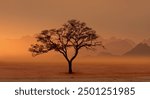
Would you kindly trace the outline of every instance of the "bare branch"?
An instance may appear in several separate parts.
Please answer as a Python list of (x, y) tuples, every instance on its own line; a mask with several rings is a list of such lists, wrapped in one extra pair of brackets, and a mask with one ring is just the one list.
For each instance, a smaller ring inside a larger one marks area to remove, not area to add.
[[(80, 49), (83, 48), (92, 49), (96, 46), (102, 46), (104, 49), (104, 47), (101, 42), (96, 41), (98, 37), (95, 30), (86, 26), (86, 23), (75, 20), (70, 20), (60, 28), (58, 29), (43, 30), (41, 33), (38, 34), (36, 38), (37, 40), (37, 44), (31, 45), (31, 48), (29, 48), (29, 51), (33, 53), (31, 54), (34, 56), (45, 53), (49, 53), (48, 52), (53, 50), (60, 53), (65, 57), (67, 61), (73, 61), (76, 57), (78, 54)], [(71, 56), (69, 60), (68, 52), (69, 48), (73, 48), (74, 49), (74, 53), (72, 57)]]

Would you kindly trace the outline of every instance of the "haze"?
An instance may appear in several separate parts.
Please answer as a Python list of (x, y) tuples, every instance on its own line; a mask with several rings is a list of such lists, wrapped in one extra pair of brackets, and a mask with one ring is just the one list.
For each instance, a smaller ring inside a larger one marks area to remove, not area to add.
[(0, 0), (0, 32), (1, 38), (19, 38), (25, 35), (34, 35), (35, 33), (39, 33), (41, 30), (49, 28), (57, 28), (69, 19), (77, 19), (86, 22), (90, 26), (94, 28), (102, 37), (109, 37), (114, 36), (122, 38), (127, 38), (132, 39), (136, 41), (140, 41), (144, 39), (150, 35), (150, 28), (149, 30), (150, 22), (150, 5), (149, 7), (150, 1), (148, 0)]
[[(76, 19), (87, 23), (88, 26), (93, 28), (102, 38), (102, 40), (107, 48), (107, 52), (108, 51), (112, 54), (119, 55), (123, 54), (134, 47), (137, 43), (141, 42), (145, 39), (149, 39), (150, 31), (149, 27), (150, 25), (150, 5), (149, 7), (150, 1), (148, 0), (92, 0), (0, 0), (0, 46), (1, 44), (0, 51), (0, 58), (4, 60), (4, 57), (16, 60), (14, 57), (22, 58), (24, 60), (25, 57), (30, 60), (32, 58), (31, 53), (28, 52), (28, 48), (34, 39), (33, 36), (41, 31), (41, 30), (54, 28), (58, 28), (68, 20), (71, 19)], [(90, 52), (82, 51), (82, 53), (86, 55)], [(114, 39), (116, 38), (106, 39), (113, 36), (118, 38)], [(125, 40), (129, 38), (131, 40)], [(104, 54), (109, 54), (108, 52)], [(100, 48), (97, 49), (100, 50)]]

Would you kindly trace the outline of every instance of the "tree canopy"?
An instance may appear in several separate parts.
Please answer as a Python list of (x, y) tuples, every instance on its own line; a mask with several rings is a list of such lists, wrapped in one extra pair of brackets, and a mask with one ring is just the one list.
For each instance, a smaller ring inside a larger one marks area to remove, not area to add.
[[(82, 48), (93, 49), (93, 47), (98, 46), (103, 46), (101, 42), (99, 41), (97, 41), (98, 35), (97, 35), (95, 30), (86, 26), (86, 23), (82, 22), (73, 19), (71, 20), (70, 20), (66, 23), (60, 28), (56, 29), (44, 30), (39, 34), (36, 36), (37, 42), (36, 44), (31, 45), (31, 48), (29, 48), (29, 51), (31, 51), (33, 56), (35, 56), (41, 54), (46, 53), (53, 50), (62, 54), (68, 62), (68, 63), (72, 63), (72, 62), (76, 57), (77, 56), (80, 49)], [(69, 58), (68, 52), (69, 48), (73, 48), (74, 50), (74, 54)]]

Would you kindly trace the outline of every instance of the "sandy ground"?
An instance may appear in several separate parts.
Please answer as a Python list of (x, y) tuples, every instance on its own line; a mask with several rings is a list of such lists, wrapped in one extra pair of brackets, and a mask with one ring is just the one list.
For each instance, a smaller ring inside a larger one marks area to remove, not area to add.
[(147, 62), (141, 62), (137, 61), (126, 63), (128, 62), (108, 62), (110, 61), (104, 62), (82, 62), (74, 63), (73, 68), (74, 73), (72, 74), (68, 74), (67, 72), (67, 68), (68, 70), (67, 64), (61, 63), (34, 63), (14, 62), (8, 63), (4, 62), (0, 62), (0, 81), (6, 81), (10, 82), (14, 81), (21, 82), (27, 81), (32, 82), (30, 81), (48, 82), (53, 82), (57, 81), (64, 82), (73, 82), (71, 81), (78, 82), (90, 82), (94, 81), (99, 82), (113, 82), (111, 81), (118, 82), (133, 82), (131, 81), (144, 82), (142, 81), (149, 82), (150, 80), (150, 64), (148, 59)]

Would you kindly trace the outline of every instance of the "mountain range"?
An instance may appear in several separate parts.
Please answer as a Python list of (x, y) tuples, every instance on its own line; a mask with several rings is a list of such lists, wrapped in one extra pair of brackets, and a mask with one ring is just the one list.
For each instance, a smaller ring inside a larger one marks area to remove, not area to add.
[[(82, 51), (81, 49), (81, 56), (113, 56), (120, 55), (118, 56), (131, 55), (149, 55), (150, 51), (150, 39), (146, 39), (141, 42), (142, 43), (137, 44), (133, 41), (129, 39), (122, 39), (114, 37), (113, 37), (106, 39), (102, 38), (98, 39), (103, 42), (103, 44), (105, 47), (105, 49), (101, 48), (102, 47), (97, 47), (95, 51), (88, 51), (83, 49)], [(29, 53), (28, 49), (32, 43), (33, 44), (35, 42), (35, 38), (31, 36), (26, 36), (19, 39), (6, 39), (4, 40), (0, 39), (0, 46), (1, 44), (0, 52), (0, 56), (14, 56), (19, 57), (20, 55), (23, 56), (28, 55), (28, 56), (32, 54), (30, 53)], [(54, 54), (52, 53), (51, 53), (49, 54)]]
[(137, 45), (132, 49), (124, 54), (126, 56), (150, 56), (150, 46), (146, 43), (140, 43)]
[(102, 40), (105, 47), (105, 49), (102, 49), (99, 54), (103, 53), (107, 53), (108, 56), (108, 52), (109, 53), (113, 55), (121, 55), (130, 50), (135, 47), (133, 46), (136, 46), (136, 43), (133, 41), (129, 39), (122, 39), (114, 37), (113, 37), (106, 39), (102, 39), (101, 42)]

